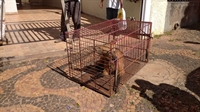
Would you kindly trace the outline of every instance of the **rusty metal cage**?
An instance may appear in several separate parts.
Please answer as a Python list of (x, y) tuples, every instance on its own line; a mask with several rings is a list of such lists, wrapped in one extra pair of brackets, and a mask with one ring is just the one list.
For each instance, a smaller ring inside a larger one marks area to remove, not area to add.
[[(65, 33), (67, 37), (78, 37), (74, 40), (71, 38), (67, 38), (66, 46), (69, 66), (67, 69), (67, 74), (71, 80), (78, 82), (78, 83), (94, 90), (107, 96), (111, 96), (112, 94), (117, 92), (118, 87), (123, 84), (128, 80), (139, 70), (148, 62), (148, 58), (150, 42), (151, 38), (151, 32), (152, 22), (131, 21), (127, 20), (126, 21), (112, 20), (107, 20), (107, 21), (77, 30)], [(124, 25), (124, 27), (120, 27), (120, 24)]]

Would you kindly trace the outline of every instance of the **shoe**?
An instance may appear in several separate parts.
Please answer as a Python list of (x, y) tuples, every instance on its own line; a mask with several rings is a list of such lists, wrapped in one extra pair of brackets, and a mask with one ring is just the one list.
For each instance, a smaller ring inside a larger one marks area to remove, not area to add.
[(53, 42), (55, 43), (64, 42), (66, 41), (62, 39), (58, 39)]
[(61, 33), (59, 37), (61, 37), (59, 39), (54, 41), (54, 43), (58, 43), (64, 41), (65, 43), (64, 35)]
[(5, 41), (7, 45), (10, 41), (6, 38), (2, 38), (1, 40), (0, 38), (0, 46), (2, 46)]

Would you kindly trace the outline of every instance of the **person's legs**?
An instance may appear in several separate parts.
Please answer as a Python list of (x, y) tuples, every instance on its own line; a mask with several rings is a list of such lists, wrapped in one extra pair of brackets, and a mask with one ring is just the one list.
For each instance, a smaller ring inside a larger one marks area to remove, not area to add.
[(60, 36), (58, 40), (54, 41), (56, 43), (63, 41), (65, 41), (66, 37), (65, 39), (65, 32), (67, 29), (65, 23), (65, 19), (63, 10), (62, 9), (61, 20), (61, 29)]
[(67, 39), (68, 37), (69, 39), (69, 35), (68, 34), (66, 35), (66, 31), (67, 31), (68, 32), (72, 31), (71, 30), (70, 25), (70, 15), (71, 17), (70, 6), (71, 2), (69, 1), (68, 0), (65, 4), (65, 8), (66, 12), (65, 17), (65, 23), (66, 29), (65, 33), (64, 31), (64, 33)]
[(61, 29), (60, 38), (54, 42), (57, 43), (63, 41), (64, 41), (67, 39), (65, 38), (69, 36), (64, 34), (66, 33), (65, 32), (70, 30), (69, 23), (70, 16), (69, 7), (69, 2), (65, 2), (64, 7), (64, 12), (62, 8), (61, 21)]
[(61, 39), (65, 40), (65, 31), (67, 31), (67, 28), (65, 24), (65, 19), (63, 11), (62, 10), (61, 21), (61, 35), (64, 37)]
[(106, 19), (109, 20), (113, 19), (112, 16), (112, 9), (110, 8), (106, 8)]
[(72, 20), (74, 25), (74, 29), (75, 31), (73, 35), (73, 38), (79, 37), (80, 35), (80, 31), (77, 29), (80, 29), (81, 25), (81, 15), (80, 2), (77, 0), (78, 1), (74, 1), (73, 4), (72, 3), (70, 10), (71, 8)]
[(80, 26), (81, 22), (81, 14), (80, 3), (78, 0), (77, 2), (75, 2), (74, 7), (73, 11), (74, 10), (72, 14), (72, 18), (74, 25), (74, 30), (80, 29), (81, 25)]
[(116, 18), (117, 18), (118, 13), (118, 9), (106, 8), (106, 18), (109, 20)]
[[(117, 18), (118, 13), (118, 9), (106, 8), (106, 16), (108, 20), (109, 20)], [(115, 39), (115, 32), (114, 34), (115, 30), (115, 26), (114, 28), (115, 21), (111, 21), (109, 25), (111, 28), (109, 32), (106, 33), (111, 33), (111, 31), (113, 35), (113, 39)], [(109, 35), (108, 41), (111, 41), (112, 40)]]
[(112, 19), (117, 18), (118, 13), (118, 9), (112, 9)]

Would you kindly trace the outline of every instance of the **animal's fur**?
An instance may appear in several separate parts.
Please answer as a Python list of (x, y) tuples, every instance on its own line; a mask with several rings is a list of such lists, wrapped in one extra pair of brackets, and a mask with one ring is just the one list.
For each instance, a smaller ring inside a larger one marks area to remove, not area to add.
[[(125, 74), (124, 67), (124, 58), (123, 54), (119, 49), (115, 48), (113, 48), (110, 52), (110, 44), (106, 44), (99, 46), (95, 47), (96, 51), (100, 54), (100, 58), (98, 62), (97, 60), (97, 64), (101, 66), (102, 66), (103, 70), (103, 75), (109, 75), (109, 72), (114, 73), (116, 72), (116, 60), (118, 60), (118, 72), (120, 76), (124, 74)], [(109, 70), (110, 68), (110, 72)]]

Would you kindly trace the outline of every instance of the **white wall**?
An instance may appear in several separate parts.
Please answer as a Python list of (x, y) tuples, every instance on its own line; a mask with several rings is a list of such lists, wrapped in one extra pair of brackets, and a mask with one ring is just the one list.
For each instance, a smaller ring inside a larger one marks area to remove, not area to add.
[[(84, 12), (85, 13), (99, 18), (106, 19), (106, 6), (107, 0), (104, 0), (104, 7), (101, 9), (99, 6), (99, 4), (101, 0), (81, 0), (81, 8), (82, 12)], [(140, 20), (141, 3), (142, 0), (140, 0), (140, 1), (136, 3), (132, 2), (129, 1), (131, 0), (124, 0), (124, 8), (126, 12), (126, 16), (129, 17), (134, 17), (138, 20)], [(43, 5), (44, 5), (50, 6), (57, 7), (61, 8), (61, 5), (60, 0), (43, 0)]]
[(153, 0), (143, 0), (142, 10), (142, 14), (141, 21), (150, 21), (151, 7), (151, 1)]
[[(82, 3), (82, 12), (92, 15), (96, 17), (103, 18), (101, 19), (106, 19), (106, 6), (107, 0), (104, 0), (104, 7), (101, 9), (99, 6), (99, 4), (101, 0), (82, 0), (81, 5)], [(129, 17), (134, 17), (138, 20), (140, 19), (141, 1), (136, 3), (132, 2), (129, 1), (131, 0), (124, 0), (124, 8), (126, 12), (126, 16)]]
[(106, 9), (105, 8), (106, 4), (106, 0), (104, 0), (104, 5), (102, 9), (99, 7), (100, 1), (101, 0), (82, 0), (81, 4), (82, 8), (82, 12), (92, 15), (96, 17), (98, 17), (104, 19), (106, 18), (106, 13), (105, 15)]
[(61, 0), (43, 0), (43, 5), (55, 7), (61, 8)]
[(16, 4), (16, 0), (5, 0), (5, 12), (8, 13), (18, 13)]
[(151, 7), (151, 11), (150, 20), (152, 23), (152, 28), (153, 34), (162, 34), (166, 32), (170, 31), (174, 29), (174, 24), (177, 23), (181, 26), (179, 27), (184, 27), (192, 25), (199, 22), (199, 18), (200, 2), (194, 1), (195, 2), (189, 1), (171, 2), (167, 2), (167, 0), (152, 0)]
[(167, 4), (167, 0), (152, 0), (151, 5), (151, 11), (150, 20), (152, 23), (152, 33), (155, 34), (162, 34), (164, 33), (166, 18)]
[(129, 17), (134, 17), (137, 19), (135, 20), (140, 20), (141, 7), (142, 3), (141, 5), (142, 1), (141, 3), (142, 0), (138, 1), (140, 2), (133, 3), (135, 2), (130, 2), (130, 0), (124, 0), (124, 7), (126, 11), (126, 16)]

